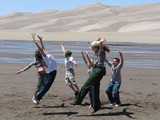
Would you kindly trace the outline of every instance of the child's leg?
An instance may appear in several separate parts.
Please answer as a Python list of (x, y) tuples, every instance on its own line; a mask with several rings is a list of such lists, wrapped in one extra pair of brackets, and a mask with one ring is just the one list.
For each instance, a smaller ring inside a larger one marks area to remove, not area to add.
[(73, 90), (74, 93), (76, 91), (75, 88), (71, 85), (68, 86)]
[(75, 87), (79, 94), (80, 91), (79, 88), (77, 84), (74, 84)]
[(114, 104), (115, 101), (112, 94), (113, 84), (111, 81), (108, 83), (108, 85), (105, 92), (106, 92), (106, 93), (111, 104)]
[(44, 82), (45, 76), (47, 74), (43, 73), (37, 73), (37, 83), (36, 87), (32, 101), (35, 97), (35, 95), (36, 97), (40, 89)]
[(34, 97), (37, 96), (38, 92), (38, 90), (35, 90), (34, 95)]
[(121, 84), (117, 83), (115, 83), (113, 87), (113, 93), (114, 99), (116, 104), (120, 105), (121, 103), (119, 95), (119, 89)]

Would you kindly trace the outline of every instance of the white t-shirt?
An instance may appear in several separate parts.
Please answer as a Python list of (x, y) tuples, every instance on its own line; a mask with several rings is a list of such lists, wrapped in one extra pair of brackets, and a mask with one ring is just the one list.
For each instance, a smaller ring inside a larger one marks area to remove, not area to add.
[(49, 73), (57, 69), (58, 67), (59, 69), (58, 65), (55, 60), (53, 56), (49, 54), (46, 54), (46, 56), (43, 56), (43, 59), (46, 64), (48, 68), (47, 67), (46, 73)]
[(69, 70), (71, 67), (73, 69), (74, 64), (73, 63), (73, 58), (74, 57), (70, 56), (66, 58), (65, 59), (65, 64), (66, 70)]

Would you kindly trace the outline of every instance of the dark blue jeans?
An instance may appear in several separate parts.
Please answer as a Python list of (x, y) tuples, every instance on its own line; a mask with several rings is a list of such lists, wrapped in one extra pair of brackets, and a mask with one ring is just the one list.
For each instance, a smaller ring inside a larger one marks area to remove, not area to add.
[(39, 100), (43, 99), (42, 98), (45, 94), (50, 88), (56, 76), (57, 72), (56, 70), (52, 71), (51, 73), (47, 74), (46, 75), (44, 82), (44, 83), (41, 87), (39, 92), (35, 99)]
[(116, 83), (111, 81), (108, 83), (108, 85), (106, 89), (106, 93), (110, 102), (112, 103), (121, 104), (120, 98), (119, 95), (119, 89), (121, 84), (120, 83)]

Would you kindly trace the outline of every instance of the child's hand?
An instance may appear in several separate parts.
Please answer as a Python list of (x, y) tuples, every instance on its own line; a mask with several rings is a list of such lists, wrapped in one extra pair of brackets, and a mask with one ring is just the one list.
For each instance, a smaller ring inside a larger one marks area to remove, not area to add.
[(23, 71), (17, 71), (16, 74), (19, 74)]
[(105, 38), (101, 41), (99, 42), (106, 42), (108, 40)]
[(122, 56), (122, 54), (119, 50), (119, 55)]
[(88, 55), (89, 53), (89, 51), (86, 51), (85, 54)]
[(83, 54), (84, 50), (82, 48), (81, 54)]
[(31, 34), (32, 38), (35, 38), (36, 34), (37, 33), (33, 33)]
[(60, 46), (62, 43), (60, 40), (59, 42)]
[(78, 66), (76, 63), (73, 65)]

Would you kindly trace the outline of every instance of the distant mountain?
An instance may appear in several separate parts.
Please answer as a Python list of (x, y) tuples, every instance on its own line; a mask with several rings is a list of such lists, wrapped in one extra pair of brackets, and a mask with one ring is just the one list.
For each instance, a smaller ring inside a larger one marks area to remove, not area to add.
[(37, 13), (19, 13), (21, 12), (14, 13), (4, 16), (0, 16), (0, 30), (13, 30), (17, 31), (21, 30), (26, 31), (32, 31), (53, 32), (79, 32), (94, 31), (103, 32), (107, 31), (112, 32), (122, 32), (143, 31), (160, 31), (160, 3), (138, 5), (121, 7), (119, 6), (111, 6), (102, 4), (97, 2), (97, 3), (72, 9), (60, 11), (53, 9), (48, 10)]

